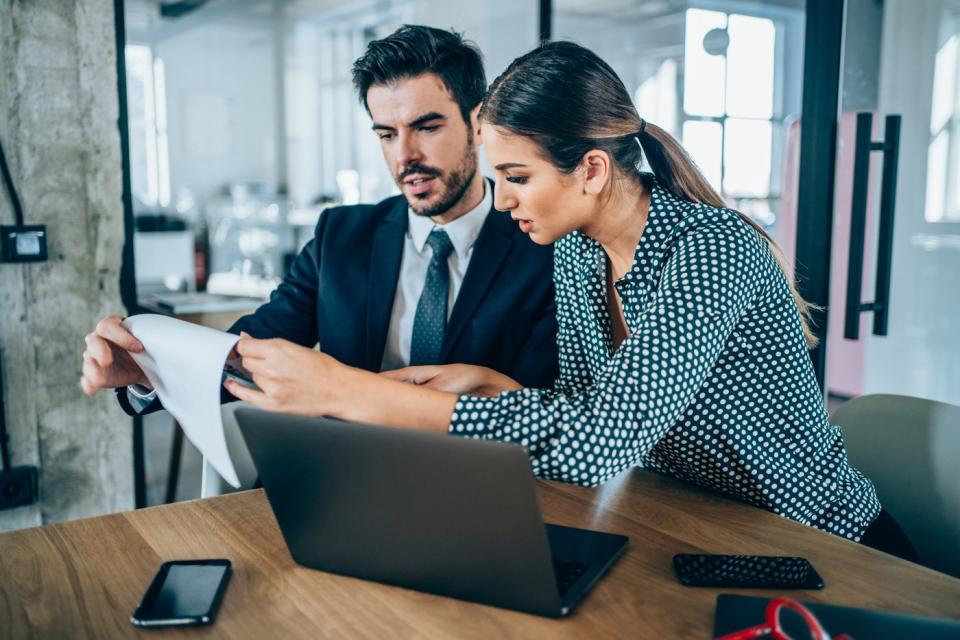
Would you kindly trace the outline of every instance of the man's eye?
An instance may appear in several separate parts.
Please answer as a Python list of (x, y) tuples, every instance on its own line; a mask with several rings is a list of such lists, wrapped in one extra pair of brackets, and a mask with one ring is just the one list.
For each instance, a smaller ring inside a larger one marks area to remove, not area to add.
[(380, 140), (384, 141), (389, 140), (393, 138), (394, 134), (390, 133), (384, 133), (379, 135)]
[(424, 126), (420, 127), (420, 130), (424, 132), (432, 132), (438, 129), (439, 129), (439, 125), (432, 125), (430, 126)]
[(506, 181), (516, 184), (525, 184), (528, 179), (527, 177), (513, 176), (507, 176)]

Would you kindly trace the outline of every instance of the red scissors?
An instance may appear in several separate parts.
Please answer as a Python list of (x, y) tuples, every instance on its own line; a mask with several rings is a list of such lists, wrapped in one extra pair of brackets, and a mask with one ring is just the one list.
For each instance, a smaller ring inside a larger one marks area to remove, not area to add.
[(777, 598), (772, 600), (767, 604), (764, 623), (717, 638), (716, 640), (750, 640), (770, 635), (775, 640), (794, 640), (783, 629), (781, 623), (781, 613), (784, 609), (788, 609), (798, 614), (807, 626), (810, 633), (811, 640), (854, 640), (850, 635), (839, 635), (834, 638), (826, 631), (814, 615), (805, 607), (796, 601), (786, 598)]

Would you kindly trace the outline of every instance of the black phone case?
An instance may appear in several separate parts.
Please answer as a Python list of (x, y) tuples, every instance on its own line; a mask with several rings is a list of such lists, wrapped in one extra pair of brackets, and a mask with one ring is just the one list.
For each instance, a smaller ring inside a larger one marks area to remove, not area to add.
[(693, 554), (679, 554), (674, 556), (673, 562), (675, 572), (682, 585), (690, 586), (733, 588), (812, 589), (823, 589), (823, 579), (806, 558), (779, 556), (725, 555)]
[[(131, 616), (131, 622), (137, 627), (155, 627), (198, 626), (212, 623), (218, 610), (232, 573), (232, 563), (226, 559), (212, 559), (205, 560), (167, 561), (161, 565)], [(211, 600), (207, 613), (199, 616), (193, 616), (178, 618), (148, 618), (148, 608), (152, 606), (165, 581), (170, 568), (175, 565), (197, 565), (214, 564), (224, 566), (224, 572)]]

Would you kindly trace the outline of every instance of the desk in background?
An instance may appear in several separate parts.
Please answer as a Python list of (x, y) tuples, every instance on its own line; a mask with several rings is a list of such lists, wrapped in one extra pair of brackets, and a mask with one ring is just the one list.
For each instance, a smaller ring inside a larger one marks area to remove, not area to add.
[[(960, 580), (933, 571), (745, 505), (710, 494), (650, 472), (634, 470), (595, 490), (539, 481), (539, 498), (545, 521), (628, 534), (631, 546), (568, 619), (548, 619), (307, 569), (293, 563), (263, 492), (258, 490), (20, 531), (0, 536), (0, 637), (73, 637), (386, 638), (660, 638), (705, 639), (711, 637), (716, 596), (722, 591), (772, 596), (775, 591), (683, 588), (672, 575), (672, 555), (685, 552), (797, 555), (809, 558), (825, 579), (825, 590), (790, 592), (795, 599), (960, 619)], [(166, 560), (225, 557), (233, 561), (234, 573), (215, 623), (206, 629), (137, 630), (128, 618), (160, 563)]]
[(228, 329), (237, 319), (254, 311), (266, 301), (266, 297), (254, 297), (213, 294), (205, 292), (171, 292), (167, 293), (147, 295), (137, 300), (142, 312), (166, 315), (196, 324), (224, 331)]

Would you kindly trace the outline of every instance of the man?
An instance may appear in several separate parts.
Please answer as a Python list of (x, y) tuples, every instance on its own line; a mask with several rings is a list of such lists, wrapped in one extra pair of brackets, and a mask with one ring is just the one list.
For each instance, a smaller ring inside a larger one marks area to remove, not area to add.
[[(384, 157), (402, 194), (373, 205), (342, 206), (323, 212), (314, 234), (268, 302), (233, 325), (231, 333), (245, 332), (256, 338), (282, 338), (307, 347), (315, 346), (344, 363), (376, 372), (413, 364), (469, 363), (491, 367), (527, 386), (550, 387), (557, 373), (556, 328), (552, 282), (552, 248), (534, 245), (505, 214), (493, 210), (493, 186), (477, 171), (478, 113), (486, 85), (480, 53), (457, 34), (423, 26), (404, 26), (388, 37), (371, 43), (353, 68), (354, 83), (381, 142)], [(160, 409), (159, 399), (127, 351), (142, 351), (142, 345), (122, 326), (117, 315), (103, 319), (86, 339), (81, 387), (89, 395), (104, 387), (116, 387), (119, 401), (128, 414)]]

